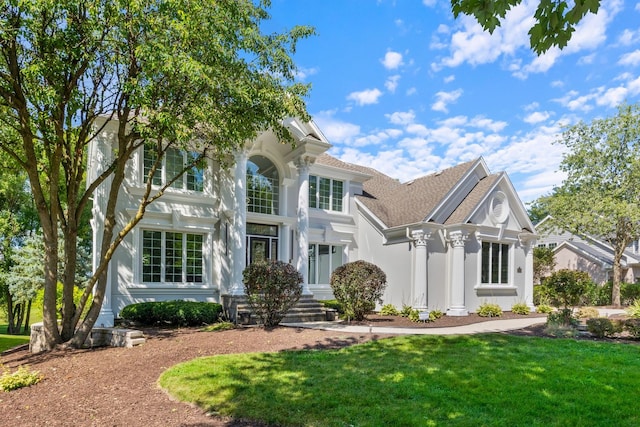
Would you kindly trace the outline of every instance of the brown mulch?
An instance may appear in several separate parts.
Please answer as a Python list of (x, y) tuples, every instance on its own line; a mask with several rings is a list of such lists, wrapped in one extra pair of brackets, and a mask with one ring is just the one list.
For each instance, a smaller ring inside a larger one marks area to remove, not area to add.
[[(83, 350), (63, 350), (34, 355), (23, 349), (2, 355), (0, 362), (7, 368), (14, 369), (21, 365), (29, 365), (31, 369), (40, 371), (45, 377), (39, 384), (7, 393), (0, 392), (0, 426), (256, 426), (256, 422), (246, 422), (207, 415), (199, 408), (173, 400), (157, 386), (157, 380), (161, 373), (172, 365), (201, 356), (247, 352), (266, 352), (287, 350), (340, 348), (358, 343), (385, 338), (390, 335), (362, 334), (281, 327), (270, 330), (254, 327), (218, 332), (204, 332), (190, 328), (174, 330), (144, 329), (147, 340), (143, 345), (132, 348), (103, 348)], [(403, 318), (371, 315), (363, 324), (376, 326), (429, 327), (454, 326), (488, 320), (472, 314), (466, 317), (444, 317), (432, 323), (413, 323)], [(533, 327), (515, 333), (527, 335), (542, 335), (542, 328)], [(517, 316), (507, 312), (501, 318)]]

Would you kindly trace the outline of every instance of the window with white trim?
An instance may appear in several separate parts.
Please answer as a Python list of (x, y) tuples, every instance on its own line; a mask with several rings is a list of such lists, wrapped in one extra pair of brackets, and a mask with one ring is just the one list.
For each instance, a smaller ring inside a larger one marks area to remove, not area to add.
[[(152, 185), (160, 186), (169, 181), (176, 176), (199, 155), (197, 153), (187, 152), (173, 148), (168, 148), (163, 158), (161, 163), (156, 170), (152, 179)], [(203, 192), (204, 182), (204, 167), (197, 165), (191, 167), (181, 176), (172, 183), (171, 187), (173, 188), (199, 192)], [(157, 153), (151, 145), (144, 146), (143, 163), (143, 178), (145, 181), (157, 158)]]
[(344, 181), (310, 175), (309, 178), (309, 207), (340, 212), (344, 211), (343, 210)]
[(309, 244), (308, 284), (329, 284), (331, 274), (335, 269), (343, 264), (343, 257), (344, 245)]
[(271, 160), (263, 156), (258, 155), (250, 158), (247, 163), (246, 179), (247, 183), (247, 212), (275, 215), (279, 214), (279, 174), (277, 169)]
[(492, 242), (482, 242), (481, 267), (481, 284), (498, 285), (507, 285), (509, 280), (509, 245), (507, 244)]
[(142, 282), (147, 283), (203, 283), (203, 247), (204, 235), (196, 234), (151, 230), (142, 230)]

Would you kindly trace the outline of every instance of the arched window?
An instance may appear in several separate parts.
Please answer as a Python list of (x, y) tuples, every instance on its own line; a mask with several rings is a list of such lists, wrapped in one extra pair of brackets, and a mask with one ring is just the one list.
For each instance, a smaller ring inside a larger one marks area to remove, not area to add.
[(247, 207), (248, 212), (277, 215), (279, 212), (279, 178), (278, 171), (274, 164), (268, 159), (262, 156), (252, 156), (247, 163), (247, 196), (248, 200)]

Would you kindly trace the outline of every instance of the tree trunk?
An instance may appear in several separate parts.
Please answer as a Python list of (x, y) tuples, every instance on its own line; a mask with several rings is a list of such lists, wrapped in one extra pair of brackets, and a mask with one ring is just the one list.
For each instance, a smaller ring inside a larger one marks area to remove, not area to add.
[(29, 300), (27, 307), (23, 332), (24, 333), (26, 334), (29, 330), (30, 322), (30, 313), (32, 306), (32, 300)]

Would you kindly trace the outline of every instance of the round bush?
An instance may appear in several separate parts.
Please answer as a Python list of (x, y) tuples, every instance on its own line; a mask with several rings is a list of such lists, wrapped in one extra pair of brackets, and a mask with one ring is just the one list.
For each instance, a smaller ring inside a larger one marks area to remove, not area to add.
[(591, 281), (587, 272), (563, 269), (555, 272), (549, 277), (544, 282), (551, 304), (558, 308), (568, 308), (579, 304), (582, 296), (587, 289)]
[(222, 312), (222, 306), (217, 303), (186, 301), (177, 300), (173, 301), (145, 302), (130, 305), (123, 308), (120, 313), (120, 317), (125, 320), (131, 322), (135, 322), (144, 325), (150, 325), (197, 326), (214, 323), (218, 321)]
[(346, 316), (355, 320), (364, 320), (367, 314), (375, 308), (376, 301), (382, 303), (381, 297), (387, 284), (386, 279), (386, 274), (377, 266), (371, 263), (361, 260), (353, 262), (347, 263), (337, 268), (331, 275), (330, 283), (334, 296), (342, 305), (345, 311)]
[(281, 261), (272, 261), (268, 262), (254, 262), (243, 271), (243, 280), (245, 287), (245, 291), (249, 305), (265, 327), (273, 327), (278, 325), (287, 313), (298, 301), (302, 294), (302, 287), (303, 277), (292, 265)]

